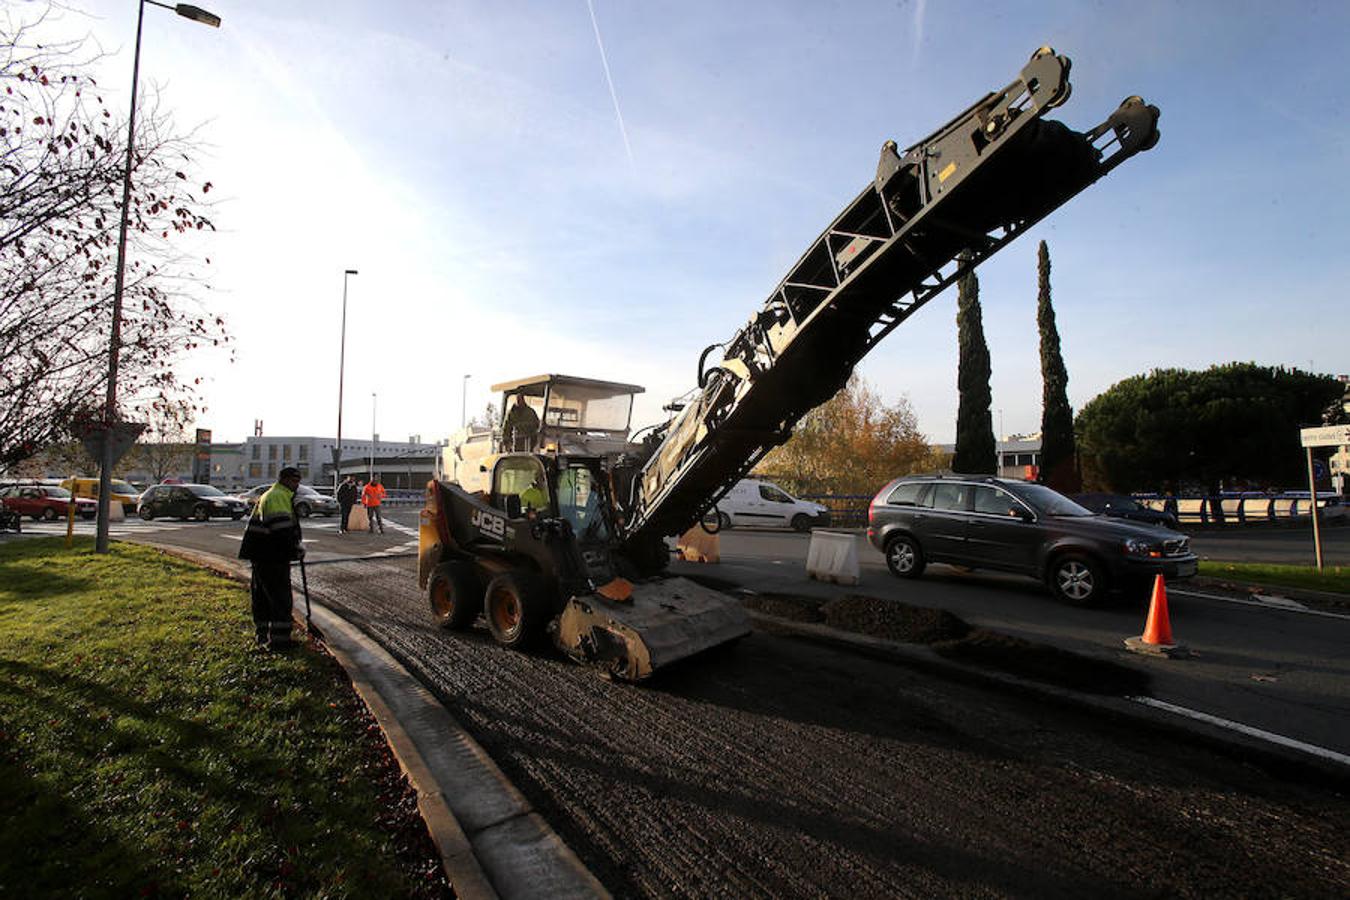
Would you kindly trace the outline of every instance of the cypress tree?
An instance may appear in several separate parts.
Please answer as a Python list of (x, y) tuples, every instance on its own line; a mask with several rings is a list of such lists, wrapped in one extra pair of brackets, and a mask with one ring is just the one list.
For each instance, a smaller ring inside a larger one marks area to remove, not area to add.
[[(957, 319), (959, 348), (958, 381), (959, 401), (955, 452), (952, 465), (956, 472), (968, 474), (997, 474), (996, 444), (992, 426), (990, 377), (991, 369), (989, 353), (983, 330), (978, 281), (973, 268), (958, 281), (958, 308)], [(971, 257), (962, 253), (961, 264), (966, 265)]]
[(1042, 445), (1040, 467), (1042, 481), (1054, 489), (1070, 493), (1079, 490), (1081, 483), (1076, 465), (1076, 453), (1072, 411), (1067, 398), (1067, 372), (1062, 358), (1060, 342), (1051, 298), (1050, 281), (1051, 266), (1046, 242), (1041, 240), (1038, 250), (1038, 300), (1037, 319), (1040, 338), (1040, 354), (1043, 383), (1043, 406), (1041, 426)]

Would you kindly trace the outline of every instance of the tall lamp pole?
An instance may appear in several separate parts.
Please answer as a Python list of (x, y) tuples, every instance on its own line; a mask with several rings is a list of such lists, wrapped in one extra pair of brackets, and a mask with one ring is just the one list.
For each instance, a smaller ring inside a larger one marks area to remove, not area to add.
[(462, 382), (461, 417), (461, 430), (466, 426), (466, 402), (467, 384), (471, 377), (469, 374), (464, 374)]
[(370, 465), (368, 475), (368, 482), (373, 481), (373, 466), (376, 448), (376, 412), (377, 394), (372, 391), (372, 427), (371, 444)]
[(112, 427), (116, 418), (116, 390), (121, 342), (120, 335), (121, 328), (129, 201), (132, 176), (140, 52), (145, 4), (170, 9), (180, 16), (213, 27), (219, 27), (221, 19), (208, 11), (186, 4), (169, 5), (151, 0), (140, 0), (133, 63), (133, 74), (126, 154), (124, 172), (109, 350), (108, 380), (104, 414), (102, 458), (99, 484), (96, 553), (109, 552), (109, 526), (111, 473), (114, 462)]
[(357, 275), (358, 271), (354, 269), (344, 270), (340, 356), (339, 393), (336, 446), (333, 453), (334, 475), (334, 486), (335, 492), (340, 480), (340, 470), (342, 447), (342, 426), (343, 396), (345, 365), (345, 335), (348, 283), (348, 276)]

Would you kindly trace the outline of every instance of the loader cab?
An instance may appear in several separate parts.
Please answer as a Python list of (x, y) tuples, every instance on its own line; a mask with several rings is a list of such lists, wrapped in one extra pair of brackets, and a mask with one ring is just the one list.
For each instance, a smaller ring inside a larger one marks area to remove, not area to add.
[[(539, 570), (559, 580), (565, 591), (582, 591), (587, 579), (596, 584), (608, 583), (615, 575), (612, 553), (615, 532), (606, 481), (599, 458), (521, 454), (499, 456), (494, 466), (489, 504), (503, 514), (504, 520), (489, 540), (500, 543), (510, 552), (531, 558)], [(529, 527), (520, 527), (521, 519), (529, 519)]]
[(604, 492), (601, 473), (594, 461), (569, 461), (559, 468), (555, 492), (557, 515), (569, 523), (580, 545), (609, 544), (613, 534), (609, 513), (610, 507)]
[(543, 516), (552, 516), (554, 507), (549, 488), (549, 477), (542, 460), (533, 454), (511, 454), (500, 457), (494, 469), (491, 497), (491, 504), (507, 514), (508, 518), (519, 518), (531, 511)]
[(512, 519), (527, 517), (532, 513), (539, 517), (560, 519), (566, 521), (580, 544), (606, 544), (613, 538), (614, 530), (610, 517), (610, 507), (598, 458), (549, 457), (532, 454), (508, 454), (499, 458), (494, 468), (491, 504)]

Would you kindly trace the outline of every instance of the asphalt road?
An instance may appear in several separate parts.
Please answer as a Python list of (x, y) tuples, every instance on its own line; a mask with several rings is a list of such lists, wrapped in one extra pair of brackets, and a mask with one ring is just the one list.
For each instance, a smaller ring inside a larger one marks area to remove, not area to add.
[[(1174, 636), (1194, 652), (1189, 660), (1167, 660), (1126, 653), (1122, 640), (1141, 633), (1146, 612), (1143, 605), (1126, 603), (1102, 609), (1079, 609), (1055, 603), (1039, 585), (1027, 579), (932, 565), (919, 580), (902, 581), (888, 574), (882, 555), (861, 539), (862, 582), (848, 588), (807, 580), (804, 565), (810, 536), (781, 530), (736, 528), (721, 534), (721, 564), (675, 563), (672, 570), (722, 579), (760, 591), (830, 596), (854, 592), (951, 611), (975, 625), (1141, 669), (1151, 676), (1154, 696), (1171, 703), (1350, 756), (1350, 609), (1300, 610), (1251, 600), (1246, 595), (1214, 589), (1169, 588), (1169, 603)], [(387, 510), (386, 534), (339, 534), (335, 517), (315, 517), (302, 523), (310, 563), (361, 556), (401, 555), (415, 552), (417, 509), (406, 507)], [(229, 556), (236, 554), (243, 523), (221, 520), (204, 523), (133, 519), (111, 526), (114, 537), (165, 542)], [(1220, 553), (1291, 555), (1311, 536), (1307, 530), (1277, 529), (1241, 535), (1197, 533), (1198, 552), (1218, 558)], [(1328, 552), (1350, 555), (1350, 528), (1328, 529)], [(64, 523), (24, 523), (27, 533), (63, 533)], [(76, 531), (92, 533), (93, 523), (79, 522)]]
[[(1256, 600), (1241, 592), (1173, 585), (1168, 590), (1173, 636), (1194, 653), (1188, 660), (1171, 660), (1128, 653), (1122, 640), (1142, 633), (1147, 604), (1128, 601), (1093, 610), (1060, 605), (1036, 582), (1012, 576), (933, 565), (917, 580), (899, 580), (888, 573), (883, 556), (860, 537), (861, 583), (848, 589), (809, 580), (804, 571), (810, 536), (775, 530), (731, 529), (720, 536), (721, 564), (676, 563), (675, 571), (707, 574), (761, 591), (827, 596), (856, 592), (950, 611), (977, 625), (1141, 669), (1150, 674), (1156, 698), (1350, 756), (1350, 608), (1298, 608), (1275, 599)], [(1198, 552), (1207, 556), (1229, 551), (1249, 559), (1252, 552), (1292, 553), (1300, 537), (1311, 540), (1310, 533), (1290, 531), (1211, 540), (1207, 534), (1197, 537)], [(1335, 529), (1337, 551), (1350, 557), (1350, 529)]]
[(525, 655), (493, 645), (482, 626), (458, 635), (433, 628), (413, 579), (413, 560), (405, 558), (316, 565), (309, 570), (313, 592), (384, 644), (442, 699), (532, 803), (616, 897), (806, 897), (1055, 896), (1169, 894), (1182, 896), (1343, 895), (1350, 889), (1350, 809), (1344, 798), (1319, 789), (1276, 781), (1245, 764), (1190, 746), (1160, 746), (1157, 737), (1031, 700), (965, 687), (886, 663), (762, 633), (724, 651), (690, 661), (642, 687), (611, 683), (549, 651)]
[[(664, 897), (1195, 896), (1345, 896), (1350, 893), (1350, 801), (1325, 787), (1282, 781), (1228, 755), (1030, 698), (961, 685), (900, 666), (765, 633), (670, 670), (643, 687), (611, 683), (547, 650), (534, 654), (508, 652), (492, 643), (481, 625), (458, 635), (433, 628), (406, 555), (340, 561), (341, 555), (406, 553), (415, 512), (404, 511), (389, 534), (338, 536), (321, 521), (308, 523), (311, 589), (319, 599), (384, 644), (439, 697), (615, 896)], [(120, 534), (228, 553), (237, 545), (238, 522), (151, 526), (131, 521)], [(938, 595), (993, 594), (1054, 620), (1062, 610), (1032, 589), (938, 576), (916, 583)]]

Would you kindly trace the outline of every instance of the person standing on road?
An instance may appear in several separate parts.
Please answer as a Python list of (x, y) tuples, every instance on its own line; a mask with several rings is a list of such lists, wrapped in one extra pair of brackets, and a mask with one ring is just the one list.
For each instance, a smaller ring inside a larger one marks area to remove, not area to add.
[(336, 492), (336, 499), (339, 505), (340, 513), (339, 533), (349, 533), (349, 518), (351, 510), (355, 504), (358, 497), (358, 490), (353, 477), (349, 474), (339, 485)]
[(386, 494), (386, 490), (381, 483), (380, 476), (375, 475), (362, 491), (362, 502), (368, 517), (368, 530), (374, 534), (377, 522), (381, 535), (385, 531), (380, 510), (381, 504)]
[(249, 518), (239, 553), (240, 558), (252, 562), (252, 574), (250, 590), (256, 643), (259, 647), (270, 650), (282, 650), (296, 646), (292, 636), (292, 596), (290, 563), (304, 557), (299, 520), (294, 509), (294, 497), (301, 480), (300, 470), (288, 466), (281, 470), (277, 482), (262, 495)]

